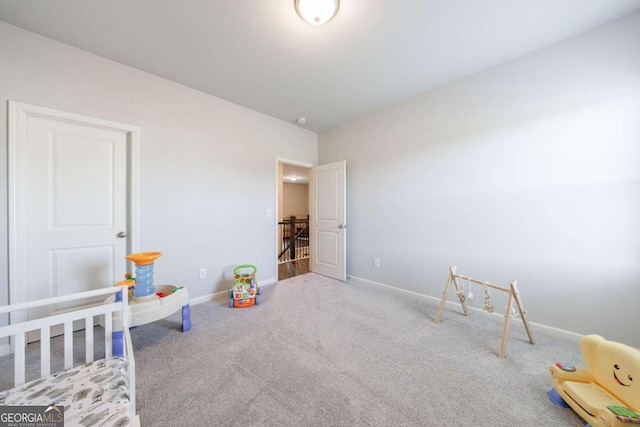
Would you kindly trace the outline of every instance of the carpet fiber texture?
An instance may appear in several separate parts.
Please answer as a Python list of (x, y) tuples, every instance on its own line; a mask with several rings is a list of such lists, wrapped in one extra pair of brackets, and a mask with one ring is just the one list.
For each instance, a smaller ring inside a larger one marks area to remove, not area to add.
[[(182, 334), (179, 314), (132, 330), (137, 370), (137, 403), (142, 425), (155, 426), (544, 426), (584, 426), (584, 422), (570, 410), (555, 407), (545, 394), (553, 386), (546, 367), (559, 360), (583, 366), (578, 343), (533, 331), (537, 345), (531, 345), (520, 322), (512, 322), (505, 359), (497, 359), (503, 323), (472, 312), (470, 317), (465, 317), (460, 309), (446, 308), (439, 324), (432, 322), (438, 308), (433, 302), (391, 289), (350, 282), (344, 283), (310, 273), (280, 282), (262, 290), (261, 305), (249, 308), (229, 309), (226, 301), (209, 302), (192, 307), (193, 330)], [(0, 384), (8, 371), (0, 360), (4, 372)]]

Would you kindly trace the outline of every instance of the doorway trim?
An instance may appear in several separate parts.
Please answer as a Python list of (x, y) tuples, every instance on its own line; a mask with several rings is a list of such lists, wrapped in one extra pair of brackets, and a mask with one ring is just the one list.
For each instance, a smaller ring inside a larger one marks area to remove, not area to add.
[(278, 274), (279, 270), (278, 257), (278, 250), (277, 246), (278, 242), (278, 224), (281, 214), (279, 211), (279, 199), (280, 195), (279, 188), (279, 178), (278, 167), (280, 163), (303, 167), (309, 169), (315, 166), (314, 164), (280, 157), (276, 157), (275, 160), (275, 213), (274, 218), (275, 220), (273, 224), (274, 233), (273, 252), (275, 281), (278, 282)]
[[(26, 204), (25, 200), (26, 152), (25, 148), (27, 120), (30, 116), (86, 125), (127, 134), (127, 201), (128, 245), (127, 250), (131, 253), (137, 252), (139, 247), (139, 171), (140, 129), (134, 126), (15, 101), (8, 100), (8, 224), (9, 304), (24, 302), (26, 294), (26, 224), (25, 220)], [(26, 313), (17, 313), (9, 318), (9, 323), (25, 320)]]

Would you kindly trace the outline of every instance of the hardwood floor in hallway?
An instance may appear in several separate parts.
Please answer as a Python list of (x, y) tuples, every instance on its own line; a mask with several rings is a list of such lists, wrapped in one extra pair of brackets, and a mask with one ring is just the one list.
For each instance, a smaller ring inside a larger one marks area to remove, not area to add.
[(278, 269), (278, 280), (284, 280), (299, 275), (304, 274), (309, 272), (309, 259), (305, 258), (300, 260), (279, 264)]

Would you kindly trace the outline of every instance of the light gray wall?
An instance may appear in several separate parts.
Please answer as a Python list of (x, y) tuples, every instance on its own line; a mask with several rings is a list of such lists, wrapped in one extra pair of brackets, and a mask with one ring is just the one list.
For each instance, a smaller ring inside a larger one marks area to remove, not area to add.
[[(450, 265), (457, 264), (461, 273), (503, 285), (517, 278), (530, 321), (582, 334), (595, 333), (640, 347), (640, 340), (640, 174), (640, 13), (615, 23), (362, 118), (319, 135), (319, 163), (347, 159), (348, 274), (440, 298)], [(474, 287), (473, 307), (482, 306), (482, 289)], [(494, 291), (494, 306), (503, 311), (506, 299)], [(372, 268), (372, 257), (380, 258), (380, 269)], [(433, 318), (435, 307), (424, 309)]]
[[(156, 283), (174, 283), (188, 286), (191, 297), (204, 296), (225, 289), (231, 282), (222, 278), (229, 267), (243, 263), (257, 264), (259, 280), (275, 280), (275, 216), (267, 217), (267, 210), (276, 211), (276, 158), (281, 157), (316, 164), (317, 154), (317, 135), (298, 127), (160, 78), (53, 41), (0, 22), (0, 118), (0, 179), (0, 200), (7, 201), (7, 100), (14, 100), (138, 126), (141, 130), (140, 193), (141, 251), (162, 251), (164, 256), (157, 261), (155, 272)], [(7, 226), (0, 227), (0, 305), (7, 302)], [(0, 223), (7, 224), (6, 201), (0, 211)], [(199, 267), (208, 268), (208, 279), (198, 280)]]
[(283, 183), (283, 213), (282, 218), (287, 219), (291, 216), (296, 216), (300, 218), (305, 218), (309, 213), (309, 184), (301, 184)]

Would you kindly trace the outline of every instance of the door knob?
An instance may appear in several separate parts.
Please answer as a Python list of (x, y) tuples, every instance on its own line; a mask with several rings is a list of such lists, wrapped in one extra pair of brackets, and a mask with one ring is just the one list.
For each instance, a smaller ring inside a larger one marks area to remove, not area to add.
[(346, 228), (346, 225), (343, 225), (341, 224), (337, 226), (339, 227), (337, 228), (341, 229)]
[(127, 236), (126, 232), (122, 231), (117, 234), (118, 239), (119, 238), (123, 238), (127, 237)]

